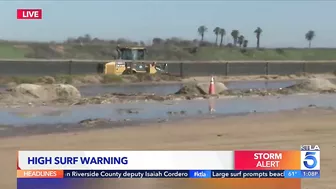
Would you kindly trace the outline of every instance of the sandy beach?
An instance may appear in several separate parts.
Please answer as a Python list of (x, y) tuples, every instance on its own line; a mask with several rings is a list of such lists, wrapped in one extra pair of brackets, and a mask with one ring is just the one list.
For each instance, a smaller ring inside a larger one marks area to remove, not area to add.
[[(329, 189), (336, 187), (336, 183), (334, 177), (336, 170), (335, 158), (334, 156), (336, 148), (336, 130), (335, 126), (336, 118), (336, 110), (327, 109), (308, 108), (306, 109), (278, 112), (279, 113), (260, 113), (243, 116), (237, 116), (217, 118), (205, 118), (197, 120), (189, 119), (172, 123), (158, 123), (135, 127), (129, 127), (81, 132), (5, 138), (0, 140), (1, 166), (6, 174), (3, 175), (0, 182), (1, 188), (14, 188), (16, 185), (15, 172), (16, 150), (224, 150), (247, 149), (265, 149), (298, 150), (301, 144), (316, 144), (320, 145), (321, 151), (321, 160), (322, 178), (318, 180), (306, 180), (303, 182), (304, 188), (310, 189), (317, 188)], [(161, 188), (170, 188), (175, 183), (169, 182), (168, 187)], [(121, 184), (118, 188), (129, 188)], [(180, 188), (181, 184), (173, 187)]]

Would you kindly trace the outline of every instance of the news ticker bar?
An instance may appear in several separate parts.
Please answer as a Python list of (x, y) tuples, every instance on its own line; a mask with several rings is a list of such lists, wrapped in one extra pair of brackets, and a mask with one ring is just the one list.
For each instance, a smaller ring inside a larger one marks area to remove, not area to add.
[(254, 170), (17, 170), (17, 178), (176, 178), (241, 178), (306, 178), (320, 178), (320, 170)]

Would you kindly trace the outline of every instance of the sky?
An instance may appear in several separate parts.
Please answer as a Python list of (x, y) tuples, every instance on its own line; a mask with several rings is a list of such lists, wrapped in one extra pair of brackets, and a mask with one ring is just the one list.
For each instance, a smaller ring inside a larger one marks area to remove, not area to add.
[[(75, 37), (86, 34), (103, 39), (111, 39), (124, 38), (132, 40), (148, 42), (154, 37), (168, 38), (175, 37), (190, 39), (200, 38), (197, 32), (197, 28), (202, 25), (207, 26), (208, 30), (204, 39), (213, 41), (215, 37), (213, 30), (217, 26), (225, 29), (228, 33), (223, 42), (232, 42), (231, 31), (236, 29), (249, 40), (249, 46), (255, 46), (256, 38), (253, 32), (257, 27), (261, 27), (263, 31), (261, 38), (261, 47), (307, 47), (308, 43), (305, 38), (305, 33), (314, 29), (316, 36), (312, 43), (312, 47), (336, 47), (336, 26), (335, 22), (336, 16), (336, 1), (311, 0), (307, 1), (299, 0), (270, 0), (252, 1), (234, 0), (236, 1), (220, 0), (214, 1), (206, 0), (200, 1), (182, 0), (178, 1), (168, 0), (158, 0), (154, 1), (144, 0), (127, 0), (121, 1), (111, 0), (99, 1), (81, 0), (64, 1), (49, 1), (45, 0), (33, 1), (0, 0), (0, 39), (11, 40), (40, 41), (62, 41), (69, 37)], [(43, 12), (43, 20), (16, 20), (16, 10), (21, 8), (41, 8)]]

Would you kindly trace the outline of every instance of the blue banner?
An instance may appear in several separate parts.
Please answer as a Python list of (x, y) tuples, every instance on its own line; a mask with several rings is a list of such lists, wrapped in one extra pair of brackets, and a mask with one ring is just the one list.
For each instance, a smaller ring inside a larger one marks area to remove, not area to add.
[(284, 177), (287, 178), (299, 178), (303, 177), (301, 175), (301, 170), (285, 170), (284, 173)]

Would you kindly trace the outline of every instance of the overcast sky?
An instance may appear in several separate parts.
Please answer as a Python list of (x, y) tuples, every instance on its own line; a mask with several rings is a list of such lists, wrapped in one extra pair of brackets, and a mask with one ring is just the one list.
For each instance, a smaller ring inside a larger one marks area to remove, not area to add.
[[(167, 1), (131, 1), (127, 0), (121, 1), (86, 1), (75, 1), (0, 1), (0, 39), (51, 41), (61, 41), (71, 36), (75, 37), (80, 35), (89, 34), (94, 37), (107, 39), (126, 38), (139, 41), (148, 41), (155, 37), (167, 38), (172, 37), (179, 37), (191, 39), (199, 38), (197, 31), (198, 26), (204, 25), (210, 28), (205, 37), (208, 40), (214, 40), (213, 28), (217, 26), (224, 28), (230, 34), (232, 29), (237, 29), (249, 40), (251, 47), (257, 43), (253, 32), (257, 26), (264, 30), (261, 40), (261, 47), (305, 47), (309, 44), (305, 39), (305, 33), (310, 29), (316, 31), (316, 37), (312, 43), (312, 47), (336, 47), (336, 25), (334, 21), (336, 17), (336, 1), (293, 1), (278, 0), (274, 1), (243, 1), (239, 0), (233, 1)], [(16, 20), (16, 11), (20, 8), (43, 8), (43, 20)], [(225, 38), (225, 42), (232, 42), (232, 37), (229, 35)]]

